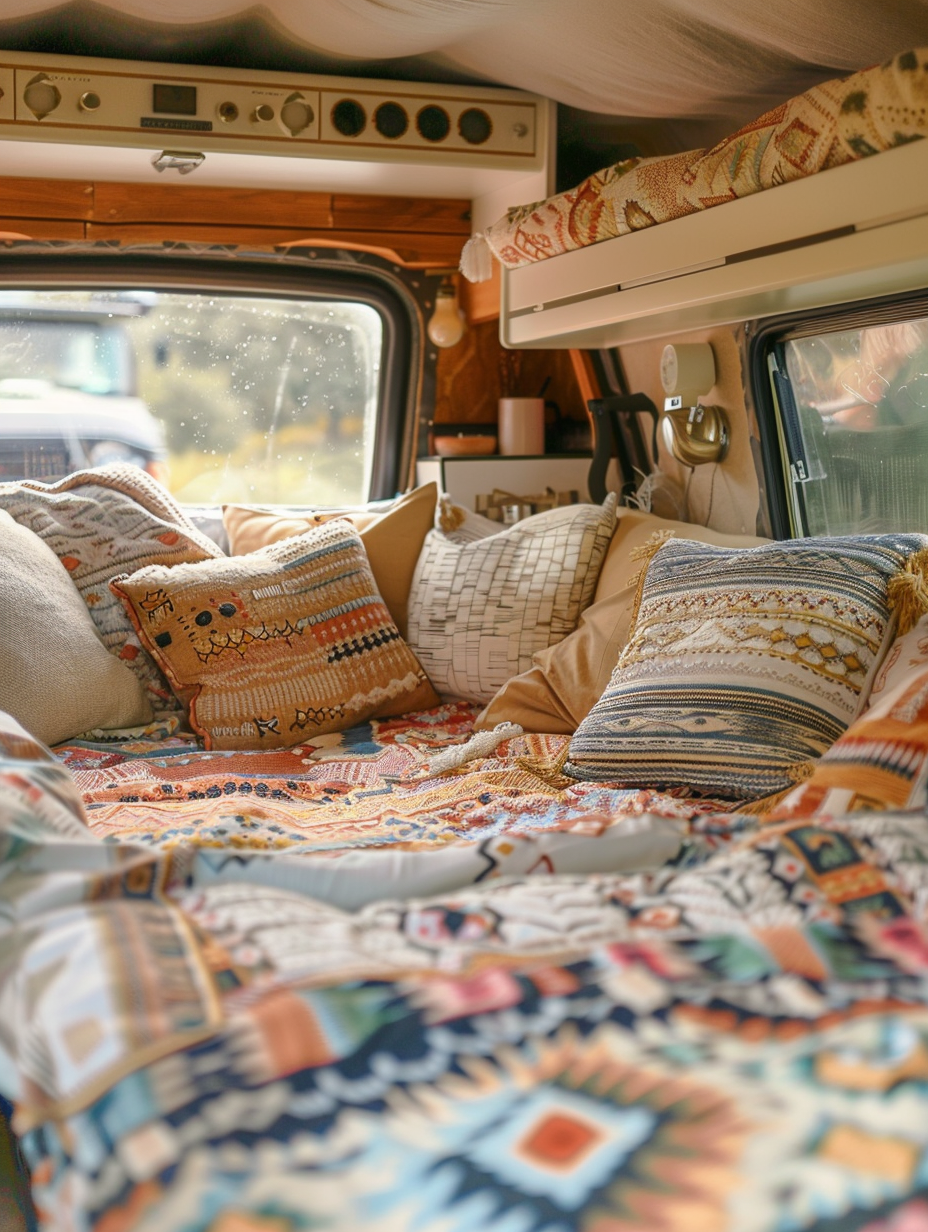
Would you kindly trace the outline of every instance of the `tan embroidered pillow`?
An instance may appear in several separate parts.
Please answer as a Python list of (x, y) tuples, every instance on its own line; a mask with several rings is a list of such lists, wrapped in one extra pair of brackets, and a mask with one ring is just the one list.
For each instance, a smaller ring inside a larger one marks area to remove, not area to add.
[(425, 536), (432, 527), (438, 495), (437, 483), (430, 483), (399, 497), (387, 510), (326, 510), (303, 516), (238, 505), (223, 506), (223, 519), (230, 541), (230, 554), (243, 555), (325, 523), (335, 518), (344, 518), (359, 530), (378, 589), (402, 636), (407, 635), (409, 593), (413, 575)]
[(167, 568), (156, 565), (113, 580), (110, 588), (124, 603), (142, 641), (164, 671), (179, 697), (188, 705), (191, 727), (214, 749), (288, 747), (377, 716), (392, 716), (438, 704), (438, 699), (418, 661), (400, 635), (376, 587), (358, 530), (340, 519), (250, 554)]

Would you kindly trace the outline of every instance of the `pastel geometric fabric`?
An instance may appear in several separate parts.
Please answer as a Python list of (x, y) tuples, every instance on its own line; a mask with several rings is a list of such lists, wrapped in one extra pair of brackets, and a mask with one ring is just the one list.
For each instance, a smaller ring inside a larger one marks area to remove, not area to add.
[(285, 1232), (420, 1229), (424, 1232), (587, 1232), (612, 1226), (625, 1232), (848, 1232), (922, 1232), (928, 1202), (928, 946), (922, 914), (928, 888), (928, 837), (921, 812), (890, 812), (758, 828), (746, 818), (702, 818), (675, 864), (635, 875), (563, 875), (539, 863), (532, 874), (413, 899), (387, 898), (350, 913), (306, 893), (296, 864), (287, 888), (274, 887), (268, 857), (237, 865), (234, 843), (221, 850), (231, 871), (210, 881), (185, 850), (165, 851), (77, 835), (74, 819), (23, 806), (61, 766), (0, 759), (0, 840), (6, 908), (0, 977), (0, 1098), (16, 1104), (15, 1127), (29, 1166), (34, 1197), (48, 1226), (100, 1232)]
[(437, 529), (427, 534), (412, 582), (409, 607), (409, 642), (440, 695), (487, 703), (507, 680), (530, 667), (533, 654), (570, 635), (594, 593), (598, 575), (616, 523), (616, 498), (610, 493), (603, 505), (568, 506), (537, 514), (508, 529), (466, 542), (458, 542)]
[(891, 628), (888, 586), (910, 555), (925, 545), (923, 535), (888, 535), (784, 541), (739, 551), (672, 539), (659, 549), (647, 569), (636, 624), (604, 694), (573, 736), (566, 771), (578, 777), (652, 788), (683, 787), (744, 800), (788, 789), (807, 773), (807, 764), (826, 751), (860, 712)]
[(883, 64), (821, 84), (757, 118), (710, 150), (697, 150), (664, 158), (631, 158), (593, 174), (575, 188), (539, 203), (517, 207), (483, 234), (493, 254), (505, 267), (514, 268), (681, 217), (928, 136), (928, 47), (899, 54)]
[(170, 567), (153, 565), (111, 582), (112, 592), (122, 600), (142, 642), (162, 668), (179, 698), (189, 709), (190, 724), (209, 749), (286, 748), (308, 737), (345, 728), (376, 715), (393, 716), (432, 705), (438, 700), (421, 667), (399, 633), (377, 590), (358, 530), (340, 518), (250, 554)]
[(168, 491), (138, 468), (127, 464), (116, 464), (76, 472), (51, 485), (32, 479), (0, 484), (0, 507), (40, 537), (58, 556), (84, 601), (107, 649), (137, 675), (155, 712), (176, 711), (179, 705), (157, 664), (141, 644), (119, 600), (108, 590), (111, 577), (151, 564), (171, 565), (204, 560), (223, 555), (217, 545), (195, 527)]

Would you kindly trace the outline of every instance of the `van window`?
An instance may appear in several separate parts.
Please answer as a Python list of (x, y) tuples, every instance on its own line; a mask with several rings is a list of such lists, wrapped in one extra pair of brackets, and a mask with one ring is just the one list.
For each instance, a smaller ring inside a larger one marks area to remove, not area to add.
[(195, 503), (237, 502), (334, 504), (363, 501), (369, 496), (378, 416), (384, 330), (381, 313), (369, 303), (349, 300), (120, 287), (112, 290), (0, 291), (0, 478), (54, 478), (80, 467), (120, 459), (135, 462), (163, 479), (180, 500)]
[(928, 314), (905, 319), (887, 319), (885, 314), (869, 313), (858, 321), (834, 320), (831, 328), (799, 327), (776, 341), (767, 354), (782, 448), (787, 458), (792, 527), (801, 534), (881, 533), (891, 531), (924, 531), (928, 520)]

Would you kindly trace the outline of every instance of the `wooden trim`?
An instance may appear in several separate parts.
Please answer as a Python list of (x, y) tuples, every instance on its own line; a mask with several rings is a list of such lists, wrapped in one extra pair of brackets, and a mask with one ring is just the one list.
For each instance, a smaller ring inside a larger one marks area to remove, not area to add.
[(571, 364), (584, 407), (592, 423), (592, 418), (587, 405), (590, 400), (599, 398), (603, 395), (593, 367), (592, 357), (587, 350), (570, 349), (569, 353)]
[(493, 274), (490, 280), (480, 283), (470, 283), (465, 279), (460, 279), (460, 292), (462, 304), (468, 324), (474, 325), (500, 319), (501, 276), (499, 263), (493, 260)]
[(346, 247), (378, 253), (399, 264), (417, 268), (457, 266), (462, 246), (469, 233), (470, 204), (467, 200), (375, 196), (207, 187), (185, 184), (99, 183), (0, 177), (0, 229), (14, 236), (32, 238), (111, 239), (127, 242), (191, 241), (199, 243), (246, 244), (265, 249), (294, 244)]

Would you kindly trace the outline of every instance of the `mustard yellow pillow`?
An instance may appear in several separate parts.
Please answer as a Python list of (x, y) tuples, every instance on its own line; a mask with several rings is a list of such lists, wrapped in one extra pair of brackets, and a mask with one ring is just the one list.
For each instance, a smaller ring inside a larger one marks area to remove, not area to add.
[(638, 580), (643, 563), (633, 555), (657, 533), (725, 547), (751, 547), (769, 541), (758, 537), (724, 534), (709, 528), (661, 518), (635, 510), (623, 509), (603, 564), (592, 604), (583, 612), (576, 630), (557, 644), (534, 654), (531, 667), (505, 684), (478, 717), (475, 727), (482, 729), (507, 721), (521, 724), (528, 731), (571, 735), (596, 703), (607, 686), (620, 652), (628, 641)]
[(248, 506), (226, 505), (223, 509), (223, 519), (229, 538), (231, 555), (243, 555), (338, 518), (346, 519), (359, 530), (378, 589), (402, 636), (407, 637), (408, 619), (408, 598), (414, 572), (425, 536), (432, 527), (438, 495), (437, 485), (433, 482), (413, 490), (397, 499), (387, 511), (353, 510), (327, 510), (305, 515), (286, 514)]
[(423, 669), (399, 633), (378, 592), (358, 530), (340, 518), (247, 555), (167, 568), (155, 565), (112, 580), (111, 589), (121, 599), (141, 639), (189, 710), (190, 724), (210, 749), (289, 747), (326, 732), (340, 730), (375, 716), (393, 716), (439, 703)]

